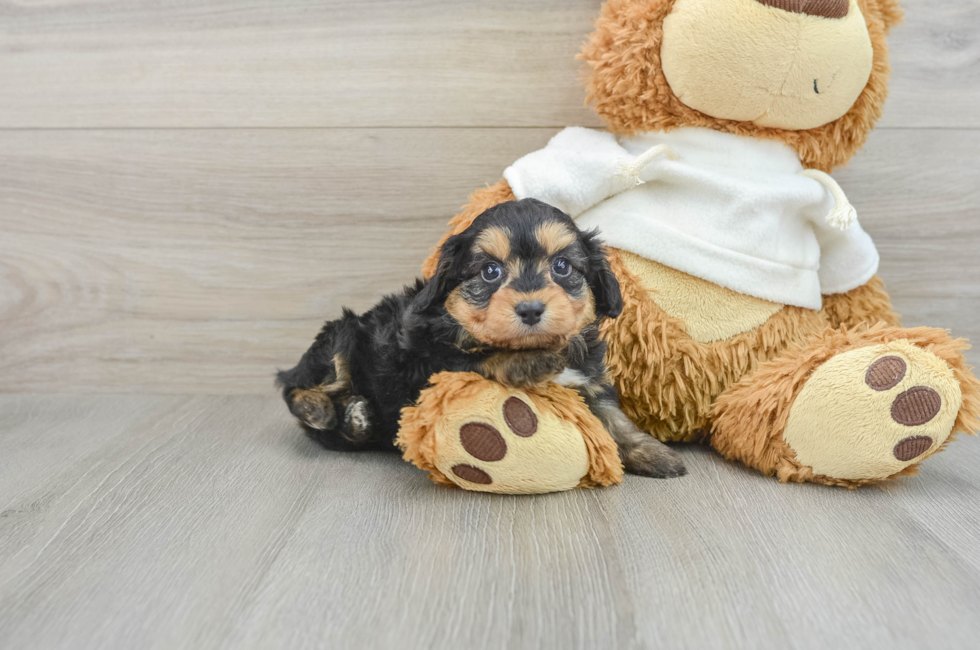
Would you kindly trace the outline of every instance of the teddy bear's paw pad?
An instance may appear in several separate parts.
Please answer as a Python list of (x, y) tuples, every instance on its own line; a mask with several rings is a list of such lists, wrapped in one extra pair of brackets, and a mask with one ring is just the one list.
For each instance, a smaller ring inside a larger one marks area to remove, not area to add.
[[(891, 419), (904, 426), (912, 427), (928, 424), (942, 411), (943, 398), (936, 390), (927, 386), (914, 386), (898, 394), (892, 403), (890, 411)], [(904, 359), (898, 356), (888, 355), (877, 360), (869, 367), (865, 377), (865, 383), (875, 391), (886, 391), (895, 387), (904, 379), (908, 367)], [(897, 459), (904, 462), (913, 460), (926, 453), (934, 445), (934, 440), (926, 435), (915, 435), (904, 438), (895, 445), (893, 453)]]
[(933, 439), (928, 436), (910, 436), (900, 441), (893, 450), (893, 453), (898, 460), (903, 461), (908, 461), (913, 460), (926, 452), (933, 444)]
[(523, 397), (497, 386), (487, 390), (471, 408), (457, 415), (449, 414), (437, 428), (439, 455), (434, 464), (453, 482), (465, 489), (506, 493), (533, 493), (559, 491), (577, 487), (589, 469), (589, 456), (581, 433), (572, 425), (551, 412), (538, 410)]
[(452, 468), (453, 474), (459, 478), (472, 483), (483, 485), (488, 485), (492, 484), (492, 479), (487, 473), (471, 465), (459, 464)]
[(901, 357), (890, 355), (881, 358), (871, 364), (865, 374), (865, 383), (874, 390), (879, 391), (883, 391), (888, 390), (896, 386), (905, 376), (907, 369), (907, 364)]
[(942, 359), (906, 340), (899, 340), (856, 349), (836, 355), (815, 371), (793, 404), (783, 436), (800, 462), (811, 467), (815, 473), (839, 479), (862, 480), (887, 478), (934, 453), (948, 438), (962, 401), (961, 391), (951, 369)]
[(537, 418), (533, 411), (527, 404), (517, 397), (510, 397), (504, 402), (503, 409), (503, 413), (504, 419), (512, 431), (518, 436), (528, 438), (536, 433), (538, 425)]
[(489, 462), (501, 460), (506, 456), (507, 446), (502, 434), (493, 427), (487, 424), (479, 423), (467, 423), (460, 428), (460, 441), (464, 449), (471, 455), (480, 460)]
[(936, 390), (925, 386), (916, 386), (898, 395), (892, 404), (891, 411), (891, 417), (897, 422), (906, 426), (915, 426), (928, 423), (939, 413), (942, 407), (942, 398)]

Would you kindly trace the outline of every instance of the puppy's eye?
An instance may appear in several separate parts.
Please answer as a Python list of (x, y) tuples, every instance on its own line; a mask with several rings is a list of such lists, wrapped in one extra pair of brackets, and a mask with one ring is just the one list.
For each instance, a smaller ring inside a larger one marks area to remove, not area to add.
[(566, 277), (572, 272), (572, 267), (568, 260), (562, 257), (554, 259), (552, 266), (552, 272), (559, 277)]
[(487, 282), (494, 282), (500, 279), (502, 272), (498, 264), (490, 262), (484, 266), (481, 273), (483, 279)]

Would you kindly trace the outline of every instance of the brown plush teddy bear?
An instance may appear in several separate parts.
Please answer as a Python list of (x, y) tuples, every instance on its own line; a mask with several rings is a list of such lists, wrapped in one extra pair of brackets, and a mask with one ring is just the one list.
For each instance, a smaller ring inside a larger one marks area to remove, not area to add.
[[(850, 487), (913, 473), (920, 462), (943, 448), (957, 431), (976, 432), (980, 410), (980, 385), (962, 358), (966, 344), (939, 328), (902, 328), (877, 273), (878, 255), (842, 191), (827, 174), (859, 151), (882, 110), (889, 74), (886, 33), (902, 16), (896, 0), (608, 0), (582, 53), (589, 67), (588, 98), (609, 132), (569, 128), (507, 169), (501, 182), (474, 194), (445, 237), (463, 230), (484, 210), (503, 201), (533, 197), (562, 208), (583, 227), (601, 229), (626, 303), (622, 317), (603, 324), (608, 363), (627, 415), (661, 441), (707, 441), (722, 454), (784, 481), (807, 481)], [(617, 469), (587, 473), (587, 461), (528, 455), (508, 466), (474, 463), (454, 441), (463, 422), (499, 420), (500, 401), (480, 397), (507, 389), (470, 386), (481, 395), (443, 392), (439, 403), (430, 393), (405, 414), (402, 441), (407, 457), (426, 469), (479, 465), (479, 485), (453, 474), (447, 480), (467, 488), (509, 492), (538, 491), (617, 481)], [(568, 399), (552, 409), (546, 391), (527, 396), (556, 426), (586, 421), (584, 406)], [(537, 481), (539, 460), (571, 466), (564, 481)], [(431, 276), (437, 257), (435, 253), (422, 268)], [(608, 444), (600, 466), (610, 468)], [(507, 485), (492, 483), (498, 470)]]

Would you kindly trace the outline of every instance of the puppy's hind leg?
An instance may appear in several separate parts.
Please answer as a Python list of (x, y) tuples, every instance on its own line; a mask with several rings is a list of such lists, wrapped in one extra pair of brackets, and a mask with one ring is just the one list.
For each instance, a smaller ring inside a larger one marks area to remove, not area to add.
[(307, 353), (296, 368), (279, 374), (278, 379), (283, 388), (283, 396), (291, 413), (306, 427), (315, 431), (332, 431), (338, 426), (338, 416), (336, 402), (345, 403), (350, 394), (350, 378), (346, 362), (339, 354), (334, 355), (331, 361), (324, 362)]
[(286, 399), (290, 412), (306, 426), (317, 431), (329, 431), (334, 429), (337, 423), (336, 410), (330, 397), (319, 386), (312, 389), (293, 389)]
[(616, 392), (612, 386), (607, 386), (594, 395), (583, 394), (590, 409), (602, 423), (616, 442), (625, 471), (632, 474), (656, 478), (671, 478), (685, 475), (687, 470), (679, 454), (637, 427), (620, 409)]
[(349, 441), (355, 445), (365, 445), (372, 438), (373, 426), (373, 418), (368, 401), (362, 396), (352, 396), (345, 409), (344, 420), (341, 426), (342, 435)]

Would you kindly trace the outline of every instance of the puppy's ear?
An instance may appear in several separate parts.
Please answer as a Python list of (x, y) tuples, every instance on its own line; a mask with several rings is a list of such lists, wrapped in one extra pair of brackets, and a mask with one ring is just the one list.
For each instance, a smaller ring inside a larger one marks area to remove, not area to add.
[(597, 235), (597, 231), (593, 230), (583, 235), (583, 242), (588, 253), (589, 267), (586, 278), (595, 299), (597, 316), (615, 318), (621, 314), (623, 306), (619, 283), (609, 264), (605, 249)]
[(421, 313), (445, 301), (451, 291), (459, 284), (462, 271), (463, 255), (470, 240), (465, 232), (451, 237), (444, 242), (441, 248), (438, 264), (434, 275), (426, 281), (422, 289), (416, 296), (412, 304), (412, 310), (417, 313)]

